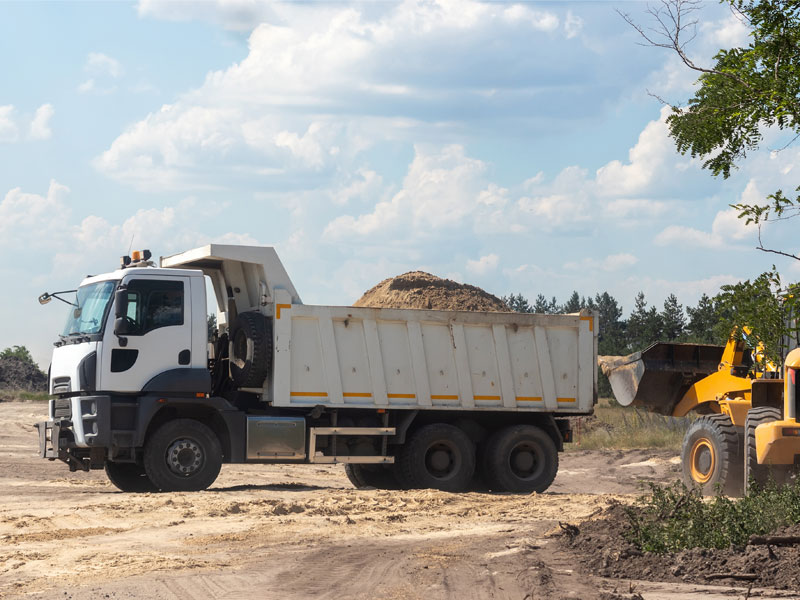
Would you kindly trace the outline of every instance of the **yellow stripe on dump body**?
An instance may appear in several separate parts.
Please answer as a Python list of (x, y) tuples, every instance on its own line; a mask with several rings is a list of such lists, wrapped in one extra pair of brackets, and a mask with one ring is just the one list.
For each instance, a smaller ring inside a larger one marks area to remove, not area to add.
[(576, 398), (569, 398), (565, 397), (561, 398), (557, 398), (557, 402), (560, 403), (572, 403), (576, 402)]
[(386, 395), (389, 398), (404, 398), (411, 399), (416, 398), (416, 394), (399, 394), (395, 393), (395, 394), (390, 393)]
[(370, 397), (373, 395), (370, 393), (359, 393), (345, 392), (344, 394), (343, 392), (343, 397)]
[(542, 401), (542, 397), (524, 396), (520, 396), (516, 397), (516, 402), (538, 402)]
[(290, 392), (290, 396), (295, 397), (326, 397), (328, 396), (327, 392)]
[(498, 395), (499, 396), (488, 395), (475, 395), (473, 400), (499, 400), (502, 398)]
[(458, 400), (460, 396), (456, 395), (431, 395), (431, 399), (434, 400)]
[(581, 315), (580, 320), (587, 320), (589, 323), (589, 331), (592, 332), (593, 330), (593, 317), (589, 316), (582, 316)]
[(276, 319), (280, 319), (281, 317), (281, 309), (291, 309), (291, 304), (277, 304), (276, 307)]

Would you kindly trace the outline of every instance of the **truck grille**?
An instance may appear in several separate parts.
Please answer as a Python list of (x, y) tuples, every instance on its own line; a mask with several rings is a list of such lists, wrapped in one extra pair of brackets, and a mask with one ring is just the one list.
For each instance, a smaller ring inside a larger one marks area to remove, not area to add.
[(63, 418), (67, 419), (71, 419), (71, 400), (68, 398), (56, 398), (54, 401), (54, 415), (53, 415), (55, 419)]
[(71, 392), (71, 382), (70, 377), (58, 377), (53, 379), (53, 394), (67, 393)]

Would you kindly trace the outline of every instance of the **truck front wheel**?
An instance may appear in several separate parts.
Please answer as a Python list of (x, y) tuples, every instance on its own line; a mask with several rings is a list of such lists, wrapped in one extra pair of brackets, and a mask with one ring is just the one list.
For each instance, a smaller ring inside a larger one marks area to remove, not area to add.
[(147, 475), (157, 489), (163, 491), (197, 491), (206, 489), (215, 481), (221, 468), (222, 454), (219, 440), (209, 427), (193, 419), (177, 419), (165, 423), (154, 432), (145, 445), (144, 464)]
[(109, 479), (113, 485), (123, 492), (136, 493), (141, 493), (154, 492), (158, 490), (148, 477), (144, 467), (135, 463), (122, 463), (106, 461), (105, 466), (105, 471)]
[(474, 445), (468, 436), (460, 428), (447, 424), (438, 423), (424, 426), (415, 432), (401, 452), (399, 457), (400, 481), (414, 488), (431, 488), (454, 492), (465, 491), (469, 486), (475, 470), (475, 452)]
[(555, 444), (548, 434), (538, 427), (530, 425), (516, 425), (501, 430), (492, 435), (486, 443), (483, 452), (483, 473), (491, 490), (522, 493), (543, 492), (551, 485), (557, 473), (558, 467), (558, 452)]

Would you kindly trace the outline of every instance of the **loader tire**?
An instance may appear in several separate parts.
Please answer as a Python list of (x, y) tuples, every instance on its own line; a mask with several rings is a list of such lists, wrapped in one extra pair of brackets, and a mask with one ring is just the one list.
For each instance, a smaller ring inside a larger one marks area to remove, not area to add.
[(758, 407), (749, 410), (746, 417), (745, 428), (745, 442), (746, 450), (744, 459), (745, 463), (746, 489), (748, 494), (754, 485), (762, 488), (770, 482), (770, 480), (778, 484), (783, 483), (783, 477), (787, 469), (781, 465), (774, 465), (758, 464), (755, 434), (755, 430), (759, 425), (781, 419), (781, 412), (778, 408), (770, 407)]
[(167, 422), (157, 429), (146, 442), (144, 454), (144, 467), (149, 478), (157, 489), (164, 492), (179, 491), (199, 491), (208, 488), (216, 479), (221, 469), (222, 459), (221, 445), (217, 437), (209, 427), (202, 423), (193, 419), (176, 419)]
[(345, 464), (345, 473), (352, 484), (358, 489), (371, 488), (394, 490), (400, 489), (400, 485), (394, 475), (393, 465), (389, 464), (362, 465), (360, 464)]
[(482, 472), (491, 491), (524, 493), (543, 492), (551, 485), (557, 473), (559, 460), (557, 448), (551, 437), (539, 427), (528, 425), (515, 425), (496, 432), (488, 439), (483, 449)]
[(436, 423), (421, 427), (413, 434), (400, 453), (398, 465), (401, 475), (397, 478), (404, 488), (430, 488), (453, 492), (467, 491), (474, 474), (476, 461), (474, 444), (464, 431), (450, 424)]
[(145, 493), (158, 491), (147, 475), (144, 466), (133, 463), (122, 463), (106, 461), (105, 466), (105, 471), (108, 478), (115, 487), (124, 492), (135, 493)]
[(260, 313), (251, 311), (239, 314), (237, 318), (232, 325), (230, 334), (231, 350), (229, 359), (231, 380), (239, 387), (247, 387), (256, 388), (261, 387), (271, 370), (272, 356), (272, 334), (271, 321)]
[(683, 478), (687, 487), (698, 487), (704, 495), (715, 495), (719, 489), (722, 494), (730, 496), (741, 496), (743, 492), (743, 433), (741, 429), (734, 426), (728, 415), (716, 414), (698, 418), (689, 428), (684, 438), (681, 455)]

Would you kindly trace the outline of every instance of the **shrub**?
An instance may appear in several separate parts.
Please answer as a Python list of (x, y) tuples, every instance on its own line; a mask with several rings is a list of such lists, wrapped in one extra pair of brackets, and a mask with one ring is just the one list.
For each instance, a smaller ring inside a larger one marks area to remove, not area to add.
[(767, 534), (783, 526), (792, 525), (800, 522), (800, 483), (795, 482), (785, 486), (768, 485), (762, 488), (755, 488), (747, 497), (735, 500), (719, 495), (708, 501), (704, 500), (698, 489), (688, 489), (680, 481), (666, 486), (650, 483), (650, 493), (641, 497), (634, 505), (626, 508), (630, 526), (625, 538), (642, 551), (658, 553), (672, 552), (696, 547), (722, 549), (731, 547), (740, 548), (746, 545), (750, 536)]

